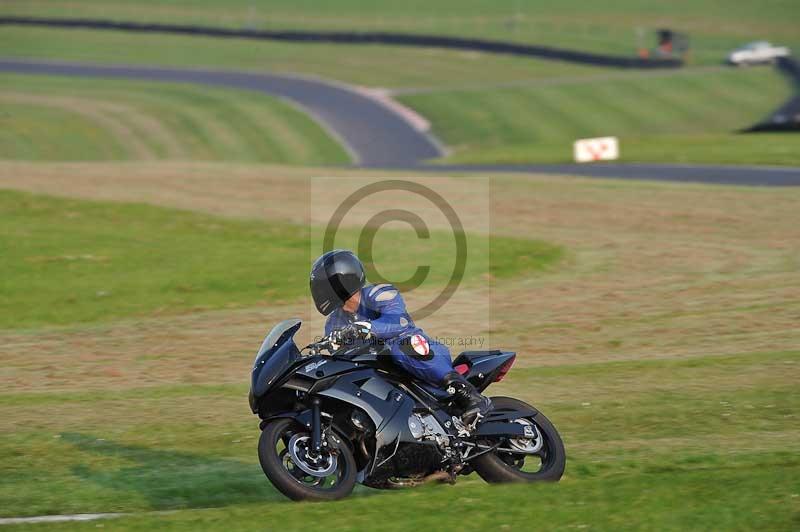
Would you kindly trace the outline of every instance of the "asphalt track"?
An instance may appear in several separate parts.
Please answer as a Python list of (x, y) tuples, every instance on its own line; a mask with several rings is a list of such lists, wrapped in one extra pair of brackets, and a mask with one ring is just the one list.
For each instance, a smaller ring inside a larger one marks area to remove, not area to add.
[(375, 167), (396, 167), (440, 156), (442, 152), (433, 138), (416, 130), (404, 119), (378, 102), (344, 85), (310, 78), (245, 72), (205, 70), (50, 62), (30, 62), (0, 59), (0, 71), (21, 73), (106, 78), (129, 78), (155, 81), (192, 83), (258, 91), (288, 100), (306, 111), (344, 145), (357, 165)]
[(800, 168), (653, 164), (593, 164), (587, 165), (565, 164), (466, 166), (424, 164), (426, 160), (444, 155), (441, 146), (431, 135), (412, 126), (407, 119), (376, 100), (345, 85), (312, 78), (244, 72), (50, 62), (37, 62), (18, 60), (0, 60), (0, 71), (29, 74), (75, 76), (99, 78), (129, 78), (154, 81), (192, 83), (258, 91), (282, 98), (305, 110), (345, 146), (358, 167), (389, 169), (422, 170), (427, 172), (480, 173), (514, 172), (558, 174), (593, 177), (766, 186), (800, 186)]
[(777, 131), (800, 132), (800, 63), (789, 57), (780, 57), (777, 61), (777, 69), (788, 78), (794, 87), (795, 91), (794, 95), (764, 120), (747, 131)]
[(313, 43), (405, 46), (473, 51), (529, 57), (537, 57), (543, 59), (622, 68), (643, 69), (680, 68), (684, 61), (676, 58), (643, 58), (635, 56), (621, 56), (504, 41), (411, 33), (355, 31), (262, 30), (182, 24), (171, 24), (95, 19), (5, 16), (0, 18), (0, 25), (41, 27), (141, 33), (155, 33), (242, 39), (268, 40), (301, 43)]

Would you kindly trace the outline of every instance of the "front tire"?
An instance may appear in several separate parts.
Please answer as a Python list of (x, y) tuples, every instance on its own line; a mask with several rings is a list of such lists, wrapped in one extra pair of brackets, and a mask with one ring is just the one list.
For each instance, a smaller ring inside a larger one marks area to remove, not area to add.
[[(258, 448), (259, 460), (265, 474), (277, 489), (292, 500), (310, 500), (314, 501), (335, 500), (348, 496), (356, 484), (357, 466), (352, 453), (345, 442), (341, 441), (336, 447), (324, 451), (317, 464), (311, 462), (308, 455), (304, 455), (310, 437), (306, 428), (296, 423), (293, 419), (279, 418), (268, 422), (262, 431)], [(323, 476), (315, 476), (308, 471), (318, 474)]]
[[(535, 425), (542, 437), (543, 444), (536, 454), (527, 454), (519, 452), (497, 451), (477, 457), (473, 462), (473, 467), (482, 479), (490, 483), (526, 482), (547, 481), (558, 481), (563, 474), (566, 462), (566, 455), (564, 446), (560, 436), (554, 426), (541, 412), (534, 416), (516, 421)], [(504, 397), (491, 397), (492, 403), (495, 407), (513, 408), (530, 407), (526, 403), (512, 398)], [(533, 465), (533, 471), (527, 471), (526, 463), (536, 460), (540, 462)], [(511, 444), (507, 441), (500, 446), (507, 449), (512, 448)]]

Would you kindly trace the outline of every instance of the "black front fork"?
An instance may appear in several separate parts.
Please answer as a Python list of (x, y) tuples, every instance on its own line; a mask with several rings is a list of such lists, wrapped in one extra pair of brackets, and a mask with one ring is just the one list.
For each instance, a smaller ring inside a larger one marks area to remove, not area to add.
[(312, 409), (312, 448), (315, 453), (319, 453), (322, 448), (321, 434), (322, 434), (320, 407), (320, 399), (314, 396), (311, 401)]

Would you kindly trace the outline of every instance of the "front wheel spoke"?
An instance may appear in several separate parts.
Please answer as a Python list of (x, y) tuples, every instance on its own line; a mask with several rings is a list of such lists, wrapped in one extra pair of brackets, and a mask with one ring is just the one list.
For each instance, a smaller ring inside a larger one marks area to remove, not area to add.
[(302, 482), (304, 478), (308, 475), (294, 463), (291, 458), (288, 454), (287, 450), (283, 450), (279, 456), (287, 472), (291, 475), (296, 479)]
[[(339, 485), (344, 474), (343, 468), (341, 464), (330, 474), (324, 477), (320, 477), (312, 475), (303, 470), (292, 458), (288, 448), (292, 435), (291, 433), (287, 433), (275, 442), (276, 452), (280, 461), (287, 473), (303, 486), (323, 490), (329, 490), (334, 488)], [(302, 455), (307, 453), (309, 449), (308, 443), (302, 442), (298, 442), (296, 450)], [(318, 469), (331, 464), (328, 462), (315, 462), (311, 461), (307, 466)], [(322, 460), (330, 460), (340, 453), (335, 449), (329, 449), (330, 456)]]

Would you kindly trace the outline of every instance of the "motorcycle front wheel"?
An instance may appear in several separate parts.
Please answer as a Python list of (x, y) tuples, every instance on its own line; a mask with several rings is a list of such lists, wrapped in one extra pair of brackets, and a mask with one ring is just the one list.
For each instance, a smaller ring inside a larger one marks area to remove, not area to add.
[[(513, 421), (521, 424), (532, 425), (538, 437), (534, 439), (509, 439), (503, 442), (496, 451), (477, 457), (473, 462), (474, 469), (486, 482), (493, 483), (549, 481), (558, 481), (563, 474), (566, 462), (566, 455), (564, 446), (560, 436), (554, 426), (541, 412), (529, 418), (521, 418)], [(493, 406), (507, 408), (528, 407), (527, 403), (508, 397), (491, 397)], [(497, 442), (484, 442), (490, 444)]]
[(343, 441), (334, 448), (327, 447), (317, 454), (311, 448), (311, 435), (305, 428), (291, 419), (280, 418), (268, 422), (262, 431), (258, 448), (259, 460), (264, 472), (274, 486), (292, 500), (333, 500), (345, 497), (351, 493), (356, 483), (356, 463), (352, 453)]

